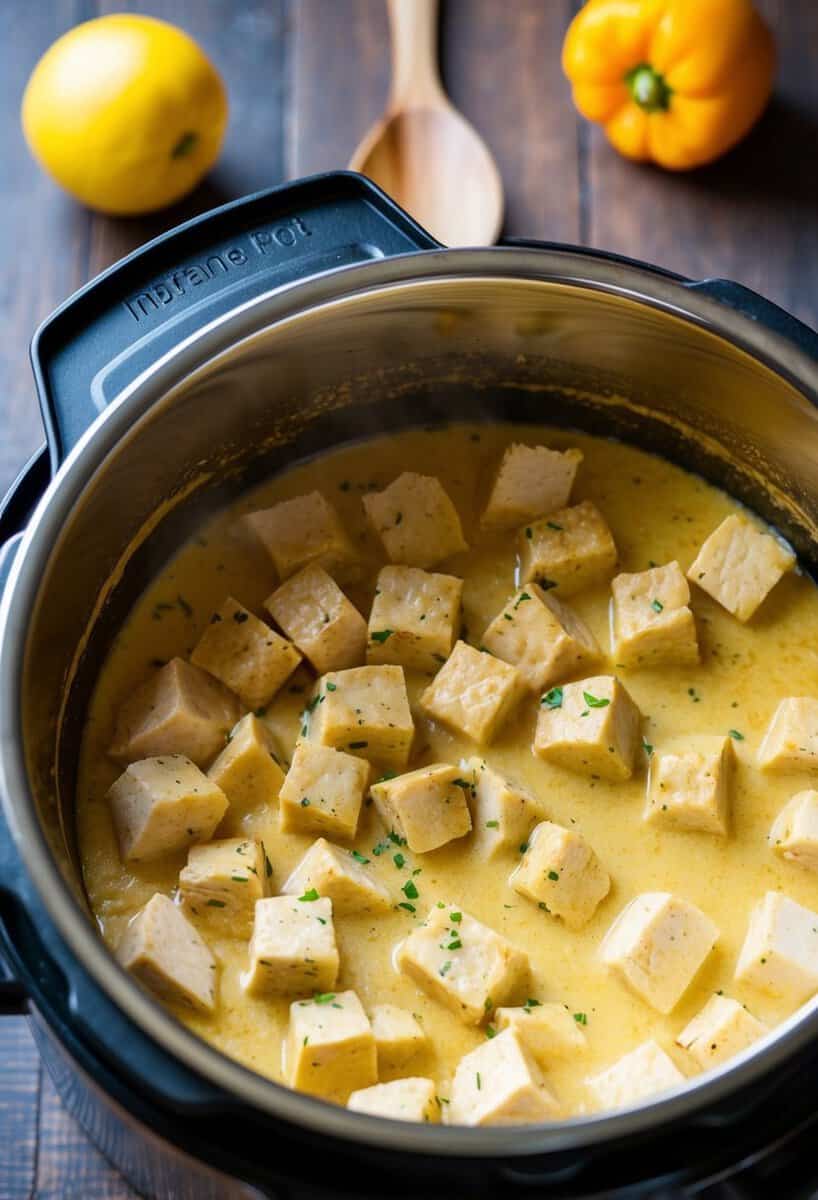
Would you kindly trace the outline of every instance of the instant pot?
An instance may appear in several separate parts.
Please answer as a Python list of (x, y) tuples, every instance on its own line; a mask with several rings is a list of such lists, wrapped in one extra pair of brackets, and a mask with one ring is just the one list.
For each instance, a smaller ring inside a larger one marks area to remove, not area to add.
[(792, 541), (806, 570), (818, 566), (818, 336), (743, 286), (719, 280), (692, 282), (644, 264), (574, 247), (520, 241), (481, 249), (444, 250), (370, 182), (341, 172), (261, 193), (206, 214), (147, 245), (89, 284), (43, 324), (31, 350), (48, 442), (13, 485), (0, 514), (3, 592), (0, 612), (0, 945), (2, 1010), (25, 1013), (64, 1103), (104, 1153), (144, 1195), (166, 1198), (517, 1197), (802, 1197), (818, 1189), (818, 1010), (810, 1004), (730, 1063), (649, 1104), (546, 1126), (467, 1128), (407, 1124), (355, 1114), (274, 1084), (222, 1055), (181, 1026), (122, 970), (102, 943), (84, 897), (72, 810), (78, 749), (89, 693), (116, 630), (145, 583), (204, 516), (275, 470), (334, 445), (383, 430), (459, 419), (543, 422), (622, 438), (698, 472), (753, 507)]

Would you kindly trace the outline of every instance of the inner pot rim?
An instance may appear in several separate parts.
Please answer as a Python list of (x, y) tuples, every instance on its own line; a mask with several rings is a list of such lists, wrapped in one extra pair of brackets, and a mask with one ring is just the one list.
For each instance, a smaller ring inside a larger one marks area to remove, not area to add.
[(37, 818), (24, 757), (20, 705), (29, 613), (34, 611), (41, 581), (64, 519), (107, 456), (156, 403), (172, 404), (175, 391), (186, 387), (221, 360), (273, 326), (334, 304), (350, 304), (363, 294), (428, 283), (463, 285), (464, 275), (481, 281), (538, 282), (606, 291), (704, 327), (749, 350), (751, 355), (792, 382), (815, 405), (814, 363), (790, 343), (746, 317), (647, 269), (563, 251), (494, 248), (486, 250), (430, 252), (345, 270), (263, 294), (187, 339), (121, 393), (74, 448), (42, 499), (19, 548), (0, 608), (0, 783), (5, 811), (20, 855), (34, 880), (48, 880), (48, 890), (34, 884), (52, 920), (83, 968), (124, 1013), (174, 1057), (231, 1094), (273, 1115), (335, 1136), (413, 1152), (452, 1155), (507, 1156), (573, 1149), (647, 1130), (720, 1099), (788, 1057), (818, 1031), (818, 1009), (794, 1014), (763, 1041), (703, 1080), (693, 1079), (676, 1093), (631, 1109), (565, 1120), (554, 1125), (473, 1129), (451, 1126), (417, 1126), (363, 1116), (293, 1091), (244, 1067), (187, 1030), (148, 995), (118, 965), (59, 874)]

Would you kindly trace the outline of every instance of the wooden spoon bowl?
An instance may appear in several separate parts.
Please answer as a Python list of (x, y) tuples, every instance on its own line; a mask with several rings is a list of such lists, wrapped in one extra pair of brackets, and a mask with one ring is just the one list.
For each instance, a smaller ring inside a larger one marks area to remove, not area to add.
[(349, 167), (366, 175), (386, 191), (438, 240), (447, 245), (481, 245), (494, 243), (499, 233), (503, 214), (503, 190), (499, 171), (486, 145), (468, 121), (452, 105), (441, 86), (436, 60), (437, 0), (388, 0), (393, 56), (393, 75), (389, 102), (384, 116), (371, 128), (352, 156)]

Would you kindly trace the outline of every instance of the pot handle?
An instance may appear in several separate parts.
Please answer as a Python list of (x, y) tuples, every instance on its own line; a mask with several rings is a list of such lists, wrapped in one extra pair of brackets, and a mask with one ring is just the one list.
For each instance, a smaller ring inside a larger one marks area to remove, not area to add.
[(305, 278), (377, 258), (440, 248), (439, 244), (372, 182), (352, 172), (333, 172), (256, 193), (203, 214), (153, 240), (107, 270), (66, 301), (35, 333), (31, 352), (53, 472), (107, 404), (126, 386), (167, 352), (217, 318), (265, 292)]
[(714, 277), (698, 281), (685, 281), (685, 286), (735, 310), (796, 345), (800, 350), (818, 361), (818, 333), (784, 309), (744, 285), (728, 279)]
[(587, 246), (518, 238), (502, 238), (499, 244), (504, 246), (562, 251), (646, 270), (658, 276), (680, 283), (691, 291), (696, 291), (736, 311), (795, 344), (797, 349), (818, 360), (818, 333), (784, 309), (746, 286), (731, 280), (719, 277), (712, 277), (701, 280), (691, 280), (673, 271), (624, 255)]

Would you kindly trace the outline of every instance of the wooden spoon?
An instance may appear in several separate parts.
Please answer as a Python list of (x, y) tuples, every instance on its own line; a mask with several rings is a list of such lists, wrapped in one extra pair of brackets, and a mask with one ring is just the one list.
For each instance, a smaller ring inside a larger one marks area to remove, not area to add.
[(438, 0), (387, 0), (392, 40), (392, 84), (386, 111), (361, 141), (350, 161), (350, 169), (366, 174), (407, 210), (420, 224), (445, 245), (481, 245), (494, 243), (499, 233), (503, 214), (503, 187), (497, 166), (484, 142), (471, 125), (453, 106), (443, 90), (437, 66), (437, 34)]

